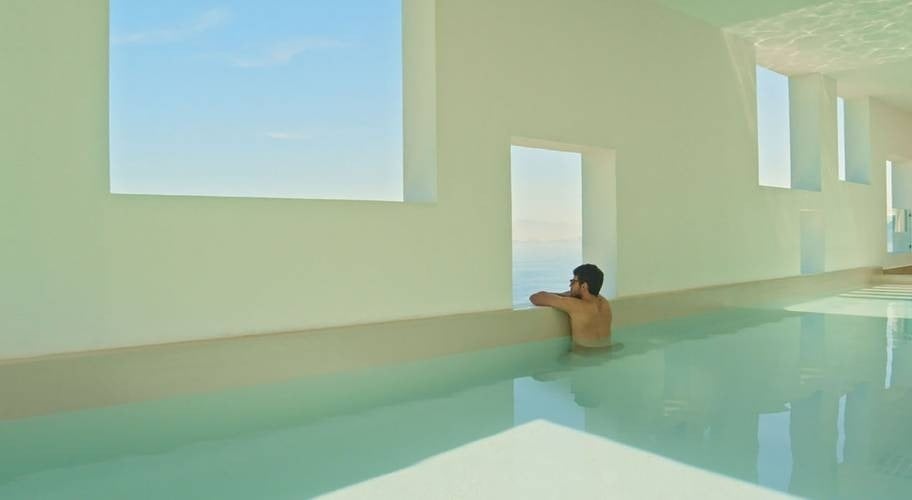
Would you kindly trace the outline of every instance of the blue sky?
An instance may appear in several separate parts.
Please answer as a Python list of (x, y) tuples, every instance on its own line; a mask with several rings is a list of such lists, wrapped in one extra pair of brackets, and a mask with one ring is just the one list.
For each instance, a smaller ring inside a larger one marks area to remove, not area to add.
[(132, 193), (402, 200), (402, 81), (400, 0), (277, 0), (208, 2), (193, 0), (111, 0), (111, 53), (110, 98), (112, 191)]
[(837, 96), (837, 121), (838, 163), (838, 175), (840, 180), (846, 180), (845, 146), (845, 103), (843, 98)]
[(789, 99), (788, 77), (757, 65), (756, 71), (757, 89), (759, 168), (759, 183), (766, 186), (791, 187)]
[(513, 241), (537, 241), (577, 239), (581, 237), (582, 215), (582, 176), (581, 154), (517, 146), (511, 146), (511, 158)]
[[(402, 200), (402, 105), (401, 0), (231, 0), (216, 2), (196, 0), (111, 0), (110, 78), (111, 190), (119, 193)], [(579, 235), (581, 183), (580, 154), (513, 147), (515, 235), (523, 239), (562, 239)]]

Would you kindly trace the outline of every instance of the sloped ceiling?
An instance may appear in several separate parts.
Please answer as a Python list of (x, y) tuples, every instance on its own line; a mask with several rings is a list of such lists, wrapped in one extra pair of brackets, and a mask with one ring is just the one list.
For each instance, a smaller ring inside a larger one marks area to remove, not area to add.
[(810, 6), (827, 3), (827, 0), (655, 0), (660, 4), (677, 11), (702, 20), (719, 27), (725, 27), (747, 21), (762, 19)]
[(784, 74), (822, 73), (837, 79), (839, 94), (848, 97), (869, 95), (912, 113), (912, 0), (654, 0), (664, 6), (702, 20), (755, 44), (758, 63)]

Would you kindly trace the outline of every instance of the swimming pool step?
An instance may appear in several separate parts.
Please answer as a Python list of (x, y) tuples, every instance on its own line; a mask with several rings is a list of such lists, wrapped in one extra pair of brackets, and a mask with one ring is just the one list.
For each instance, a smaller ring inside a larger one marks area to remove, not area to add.
[(912, 283), (908, 284), (880, 284), (868, 288), (842, 293), (839, 297), (873, 299), (896, 300), (908, 300), (912, 301)]

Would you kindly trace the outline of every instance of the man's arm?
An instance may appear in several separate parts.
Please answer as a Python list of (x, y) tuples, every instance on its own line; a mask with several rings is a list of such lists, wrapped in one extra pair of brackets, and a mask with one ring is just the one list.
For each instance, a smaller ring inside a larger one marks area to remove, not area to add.
[(529, 299), (531, 303), (537, 306), (546, 306), (555, 308), (569, 313), (576, 308), (579, 300), (569, 295), (569, 291), (561, 294), (541, 291), (532, 295)]

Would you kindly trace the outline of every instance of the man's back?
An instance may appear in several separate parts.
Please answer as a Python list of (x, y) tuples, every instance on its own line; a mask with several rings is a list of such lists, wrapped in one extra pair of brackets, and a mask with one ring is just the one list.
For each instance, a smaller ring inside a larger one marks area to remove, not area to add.
[(599, 295), (591, 300), (585, 300), (577, 299), (576, 306), (567, 311), (570, 317), (572, 337), (575, 343), (585, 347), (601, 347), (611, 344), (611, 331), (612, 313), (609, 301)]
[(612, 313), (609, 302), (598, 294), (603, 282), (604, 274), (594, 264), (584, 264), (573, 269), (573, 277), (570, 281), (570, 288), (567, 292), (555, 293), (541, 291), (530, 296), (530, 300), (534, 305), (554, 307), (565, 312), (569, 315), (571, 323), (571, 331), (575, 345), (586, 347), (603, 347), (610, 345)]

